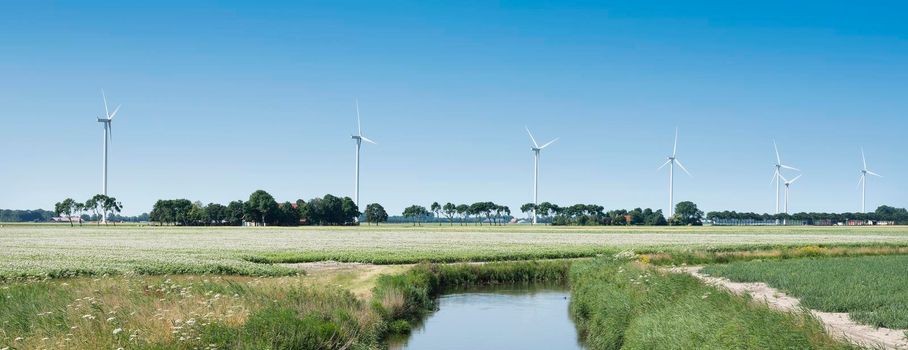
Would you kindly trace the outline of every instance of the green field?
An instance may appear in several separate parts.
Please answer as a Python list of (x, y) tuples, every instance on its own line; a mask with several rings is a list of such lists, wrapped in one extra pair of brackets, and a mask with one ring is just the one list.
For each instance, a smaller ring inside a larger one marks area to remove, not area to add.
[(779, 261), (759, 261), (737, 262), (729, 264), (708, 266), (703, 271), (710, 274), (744, 282), (764, 282), (801, 300), (802, 305), (812, 309), (830, 312), (847, 312), (853, 320), (871, 325), (899, 329), (908, 329), (908, 255), (835, 258), (810, 258)]
[[(904, 227), (695, 227), (421, 226), (400, 225), (348, 227), (188, 227), (28, 225), (0, 224), (0, 349), (53, 348), (96, 349), (100, 348), (195, 349), (325, 348), (382, 349), (387, 336), (407, 330), (447, 286), (506, 282), (561, 281), (570, 273), (572, 312), (590, 349), (703, 348), (848, 348), (852, 347), (830, 337), (816, 320), (800, 313), (780, 313), (701, 283), (690, 276), (667, 274), (651, 264), (735, 262), (710, 268), (715, 273), (739, 273), (760, 280), (783, 282), (810, 307), (846, 310), (865, 323), (904, 326), (906, 271), (908, 255), (866, 256), (908, 253), (908, 228)], [(374, 265), (325, 263), (295, 264), (328, 260), (385, 264), (596, 257), (600, 258), (481, 264)]]
[(128, 273), (157, 274), (201, 274), (284, 275), (296, 273), (294, 269), (270, 263), (290, 263), (328, 260), (388, 264), (394, 263), (476, 261), (585, 257), (625, 250), (679, 252), (693, 250), (754, 249), (762, 247), (812, 245), (875, 245), (908, 246), (908, 227), (825, 228), (809, 227), (758, 228), (752, 227), (563, 227), (514, 225), (497, 227), (481, 226), (446, 226), (428, 225), (420, 227), (401, 225), (326, 228), (322, 227), (184, 227), (88, 226), (71, 228), (67, 225), (3, 225), (0, 230), (0, 279), (36, 276), (54, 277)]
[(857, 348), (837, 341), (826, 334), (822, 325), (805, 313), (781, 313), (770, 310), (766, 305), (755, 303), (702, 283), (690, 275), (664, 272), (638, 263), (609, 258), (575, 263), (570, 276), (572, 291), (571, 313), (576, 320), (586, 345), (591, 349), (845, 349)]

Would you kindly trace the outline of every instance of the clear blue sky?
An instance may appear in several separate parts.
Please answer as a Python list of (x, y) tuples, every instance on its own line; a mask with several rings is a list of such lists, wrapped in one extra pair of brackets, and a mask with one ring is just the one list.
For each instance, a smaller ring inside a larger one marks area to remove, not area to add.
[(908, 5), (898, 2), (859, 3), (762, 1), (757, 3), (636, 1), (632, 2), (443, 1), (185, 2), (3, 1), (0, 5), (0, 185), (0, 208), (50, 208), (63, 197), (82, 199), (100, 191), (102, 127), (94, 119), (104, 112), (99, 90), (106, 89), (111, 104), (124, 104), (115, 122), (110, 169), (110, 193), (125, 202), (127, 215), (148, 211), (157, 198), (178, 198), (225, 203), (263, 188), (282, 201), (332, 194), (353, 196), (353, 99), (359, 97), (365, 134), (380, 144), (363, 147), (361, 202), (380, 202), (394, 214), (411, 203), (495, 201), (516, 208), (532, 199), (532, 156), (523, 125), (529, 125), (539, 139), (562, 138), (542, 154), (539, 199), (560, 203), (597, 203), (609, 208), (667, 207), (667, 172), (655, 170), (670, 152), (674, 127), (682, 128), (678, 155), (695, 177), (676, 176), (676, 199), (696, 201), (704, 210), (772, 211), (772, 138), (778, 139), (785, 161), (804, 170), (804, 177), (792, 187), (793, 211), (858, 211), (860, 147), (865, 147), (871, 169), (885, 175), (868, 185), (868, 205), (908, 206), (906, 135), (908, 128)]

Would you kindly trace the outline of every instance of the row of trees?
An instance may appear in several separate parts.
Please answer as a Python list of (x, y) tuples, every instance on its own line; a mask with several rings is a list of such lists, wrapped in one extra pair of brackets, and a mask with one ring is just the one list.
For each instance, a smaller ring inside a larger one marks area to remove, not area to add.
[(53, 211), (43, 210), (44, 209), (26, 210), (0, 209), (0, 222), (44, 222), (51, 221), (55, 215)]
[(603, 206), (592, 204), (577, 204), (564, 207), (547, 202), (537, 204), (527, 203), (521, 206), (521, 212), (528, 214), (528, 220), (535, 210), (537, 216), (541, 217), (541, 221), (550, 223), (554, 225), (648, 225), (652, 226), (663, 225), (702, 225), (703, 214), (694, 203), (687, 201), (676, 204), (675, 214), (667, 220), (661, 210), (657, 210), (636, 208), (631, 210), (618, 209), (605, 212)]
[(257, 190), (250, 195), (247, 201), (233, 201), (225, 205), (214, 203), (205, 205), (200, 202), (191, 202), (186, 199), (158, 200), (149, 216), (149, 220), (163, 224), (194, 226), (227, 225), (238, 226), (248, 222), (257, 225), (297, 226), (303, 224), (328, 225), (352, 225), (360, 215), (357, 207), (349, 197), (340, 198), (329, 194), (319, 198), (314, 198), (307, 202), (301, 199), (291, 202), (278, 203), (272, 195), (262, 190)]
[[(81, 216), (82, 217), (84, 212), (92, 212), (94, 217), (99, 218), (98, 223), (100, 225), (102, 214), (107, 213), (113, 215), (118, 214), (122, 209), (122, 203), (116, 200), (116, 198), (101, 194), (97, 194), (84, 202), (77, 202), (71, 198), (67, 198), (60, 202), (55, 203), (54, 212), (56, 216), (66, 216), (71, 226), (73, 226), (72, 217), (80, 218), (79, 223), (81, 227), (82, 224)], [(105, 224), (110, 221), (109, 219)]]
[[(474, 222), (478, 225), (482, 225), (485, 221), (491, 225), (500, 225), (512, 218), (510, 208), (507, 206), (499, 205), (493, 202), (486, 201), (469, 204), (456, 204), (449, 202), (443, 205), (437, 202), (433, 202), (428, 209), (420, 205), (413, 205), (404, 209), (402, 216), (415, 225), (419, 225), (422, 223), (434, 218), (440, 225), (446, 220), (451, 226), (456, 222), (461, 225), (465, 225), (470, 222)], [(367, 214), (367, 221), (372, 222)]]
[(899, 224), (908, 224), (908, 211), (904, 208), (897, 208), (884, 205), (877, 208), (874, 212), (866, 213), (819, 213), (815, 212), (807, 213), (804, 212), (792, 214), (761, 214), (749, 212), (723, 211), (716, 211), (710, 212), (706, 215), (707, 220), (736, 220), (767, 221), (798, 220), (809, 224), (820, 223), (831, 223), (846, 222), (851, 220), (868, 221), (884, 221), (893, 222)]
[[(666, 219), (661, 210), (635, 208), (631, 210), (618, 209), (606, 212), (603, 206), (592, 204), (577, 204), (564, 207), (544, 201), (537, 206), (532, 203), (523, 204), (519, 209), (527, 215), (527, 219), (531, 220), (534, 208), (541, 222), (556, 225), (702, 225), (703, 214), (693, 202), (678, 202), (673, 217)], [(510, 208), (490, 202), (477, 202), (470, 205), (449, 203), (442, 205), (435, 201), (427, 208), (420, 205), (412, 205), (404, 209), (402, 215), (407, 221), (417, 225), (432, 220), (440, 224), (446, 221), (451, 225), (458, 223), (464, 225), (472, 222), (480, 226), (486, 222), (492, 225), (500, 225), (512, 219)], [(382, 217), (370, 215), (370, 209), (366, 208), (366, 220), (372, 224), (387, 221), (387, 215)], [(385, 213), (383, 207), (380, 212)]]

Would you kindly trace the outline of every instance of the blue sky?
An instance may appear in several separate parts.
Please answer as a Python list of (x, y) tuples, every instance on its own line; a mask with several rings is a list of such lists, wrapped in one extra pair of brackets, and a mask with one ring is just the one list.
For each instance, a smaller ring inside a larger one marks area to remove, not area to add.
[(792, 211), (858, 211), (860, 147), (865, 147), (871, 169), (886, 176), (868, 185), (868, 208), (883, 204), (908, 206), (905, 130), (908, 125), (908, 22), (902, 20), (908, 6), (897, 2), (851, 3), (765, 1), (749, 5), (718, 1), (666, 4), (662, 2), (432, 1), (174, 2), (4, 1), (0, 5), (0, 142), (4, 154), (0, 172), (0, 208), (50, 208), (63, 197), (86, 198), (100, 191), (102, 128), (94, 119), (104, 112), (99, 90), (106, 89), (111, 104), (124, 104), (115, 122), (110, 167), (110, 193), (125, 202), (127, 215), (147, 211), (158, 198), (179, 198), (224, 203), (263, 188), (282, 201), (332, 194), (353, 196), (353, 98), (359, 98), (365, 134), (380, 144), (363, 147), (361, 201), (382, 203), (394, 214), (411, 203), (495, 201), (516, 208), (532, 199), (532, 155), (523, 125), (529, 125), (538, 139), (562, 138), (542, 154), (539, 199), (560, 203), (598, 203), (608, 208), (667, 207), (667, 171), (655, 171), (671, 150), (674, 127), (680, 126), (679, 157), (695, 177), (676, 176), (676, 200), (692, 200), (706, 210), (773, 211), (772, 138), (778, 141), (785, 161), (802, 169), (804, 177), (792, 187)]

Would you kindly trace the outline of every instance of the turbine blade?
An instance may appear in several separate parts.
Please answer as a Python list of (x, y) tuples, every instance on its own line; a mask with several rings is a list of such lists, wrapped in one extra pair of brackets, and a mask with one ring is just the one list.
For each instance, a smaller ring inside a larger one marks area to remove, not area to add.
[(539, 149), (543, 149), (557, 141), (560, 138), (556, 138), (551, 141), (539, 147)]
[(102, 98), (104, 103), (105, 111), (105, 116), (109, 117), (110, 114), (108, 108), (108, 104), (106, 99), (106, 95), (103, 89), (102, 90)]
[(792, 179), (793, 180), (788, 181), (789, 184), (792, 184), (798, 180), (802, 175), (803, 174), (799, 174), (799, 175)]
[(661, 170), (663, 168), (671, 162), (671, 159), (669, 159), (659, 167), (658, 166), (657, 171)]
[(775, 172), (774, 173), (772, 179), (770, 182), (771, 185), (777, 182), (780, 175), (780, 174), (777, 169), (773, 171)]
[(781, 165), (781, 160), (777, 145), (777, 144), (774, 138), (773, 140), (773, 144), (777, 161), (776, 165)]
[(369, 142), (367, 143), (377, 144), (377, 143), (363, 136), (360, 136), (360, 138), (364, 141)]
[(871, 171), (867, 170), (867, 174), (868, 174), (879, 177), (883, 177), (883, 176)]
[(866, 170), (867, 168), (866, 160), (863, 148), (862, 146), (861, 151), (863, 167), (863, 170)]
[(780, 173), (779, 172), (778, 176), (781, 181), (783, 181), (783, 183), (788, 183), (789, 181)]
[(683, 165), (680, 161), (679, 159), (675, 158), (675, 163), (677, 163), (682, 170), (688, 175), (692, 177), (693, 177)]
[(355, 99), (356, 113), (356, 118), (357, 136), (362, 136), (361, 125), (360, 111), (359, 110), (358, 99)]
[(676, 131), (675, 136), (673, 149), (672, 156), (675, 157), (676, 155), (678, 139), (678, 127), (676, 127)]
[(861, 184), (865, 181), (865, 176), (866, 175), (862, 174), (859, 179), (858, 183), (856, 187), (859, 188), (860, 188)]
[(122, 105), (118, 105), (112, 113), (110, 114), (108, 119), (111, 120), (112, 120), (117, 113), (121, 106)]
[(781, 168), (797, 171), (801, 171), (800, 169), (785, 165), (781, 165), (780, 163), (780, 167), (783, 167)]
[(539, 148), (538, 144), (530, 131), (526, 125), (525, 128), (530, 137), (532, 142), (534, 146), (534, 147)]
[(108, 120), (107, 125), (107, 133), (109, 142), (112, 146), (112, 122), (111, 124)]

